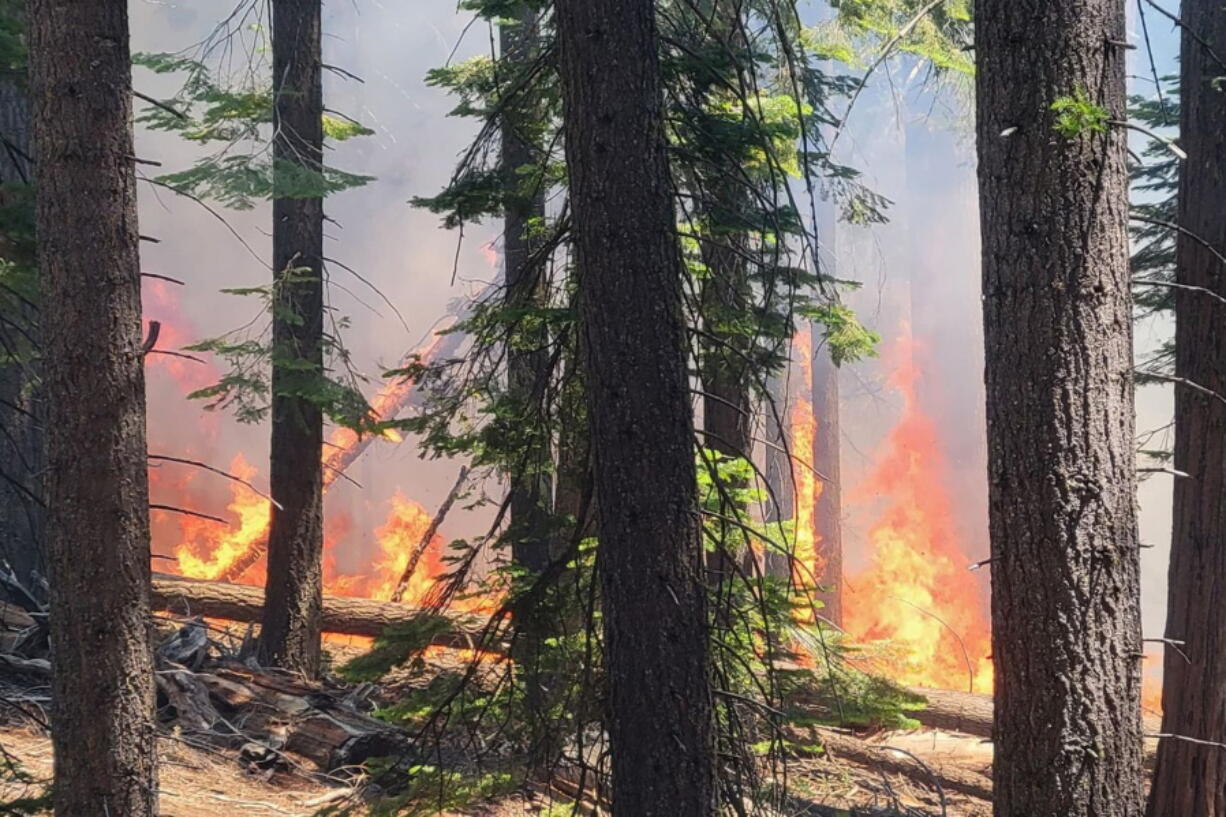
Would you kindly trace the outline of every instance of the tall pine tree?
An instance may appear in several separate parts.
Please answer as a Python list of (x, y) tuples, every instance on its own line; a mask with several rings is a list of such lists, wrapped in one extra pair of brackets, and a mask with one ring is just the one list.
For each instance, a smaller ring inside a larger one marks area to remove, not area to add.
[(270, 454), (270, 491), (282, 507), (273, 506), (269, 536), (266, 599), (260, 639), (260, 656), (264, 662), (313, 676), (319, 671), (322, 592), (322, 472), (323, 416), (317, 396), (323, 377), (323, 201), (318, 182), (323, 172), (323, 116), (321, 62), (321, 8), (318, 0), (274, 0), (272, 4), (273, 97), (273, 261), (272, 432)]
[[(1189, 477), (1175, 480), (1173, 522), (1165, 637), (1182, 642), (1180, 650), (1167, 649), (1163, 680), (1163, 733), (1207, 741), (1221, 741), (1226, 733), (1226, 665), (1220, 660), (1226, 645), (1226, 407), (1211, 395), (1185, 384), (1189, 382), (1220, 394), (1226, 393), (1226, 338), (1223, 305), (1211, 295), (1225, 296), (1226, 223), (1221, 211), (1226, 185), (1222, 163), (1226, 153), (1226, 69), (1205, 42), (1226, 42), (1226, 13), (1219, 3), (1189, 0), (1182, 6), (1183, 28), (1181, 52), (1180, 141), (1187, 157), (1179, 172), (1177, 219), (1182, 231), (1175, 235), (1175, 378), (1175, 430), (1174, 467)], [(1179, 814), (1213, 817), (1226, 816), (1226, 753), (1216, 746), (1168, 737), (1160, 742), (1148, 809), (1150, 817)]]
[(37, 238), (44, 341), (48, 521), (47, 526), (53, 677), (54, 806), (60, 817), (101, 814), (152, 817), (157, 811), (153, 710), (154, 684), (149, 638), (150, 543), (145, 425), (145, 404), (128, 15), (125, 0), (31, 0), (28, 7), (33, 131), (38, 163)]
[(618, 817), (710, 817), (715, 807), (715, 767), (704, 592), (697, 516), (692, 421), (687, 378), (685, 326), (681, 308), (683, 268), (677, 239), (666, 149), (655, 5), (651, 0), (559, 0), (555, 5), (563, 94), (566, 148), (577, 255), (580, 319), (599, 517), (599, 556), (608, 682), (608, 729), (612, 753), (614, 815)]
[(1143, 811), (1141, 765), (1139, 558), (1135, 505), (1134, 425), (1125, 130), (1111, 123), (1125, 118), (1125, 12), (1121, 0), (1046, 0), (1037, 4), (976, 0), (977, 118), (984, 302), (995, 697), (995, 812), (998, 817), (1133, 817)]

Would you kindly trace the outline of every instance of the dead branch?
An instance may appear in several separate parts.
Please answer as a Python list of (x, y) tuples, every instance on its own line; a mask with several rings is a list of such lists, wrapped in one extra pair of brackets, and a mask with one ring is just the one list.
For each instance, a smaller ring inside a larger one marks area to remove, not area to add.
[(143, 272), (139, 274), (143, 277), (166, 281), (177, 285), (186, 286), (185, 282), (179, 279), (160, 274)]
[(147, 354), (155, 348), (160, 333), (161, 325), (160, 321), (150, 320), (147, 335), (142, 345), (142, 354)]
[(175, 506), (166, 505), (162, 504), (150, 503), (148, 507), (152, 510), (160, 510), (204, 519), (226, 525), (230, 523), (226, 520), (216, 516)]
[(147, 457), (152, 460), (167, 461), (201, 468), (243, 485), (279, 509), (284, 510), (283, 506), (273, 498), (261, 491), (254, 485), (246, 479), (203, 462), (166, 455), (149, 453)]
[(204, 365), (207, 362), (202, 359), (185, 353), (169, 350), (150, 349), (147, 354), (158, 354), (176, 357), (192, 361), (193, 362)]

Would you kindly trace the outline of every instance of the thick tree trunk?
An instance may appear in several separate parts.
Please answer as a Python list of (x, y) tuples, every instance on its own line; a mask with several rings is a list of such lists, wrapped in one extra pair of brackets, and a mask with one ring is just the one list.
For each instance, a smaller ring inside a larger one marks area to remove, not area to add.
[[(1166, 636), (1185, 642), (1180, 650), (1168, 650), (1163, 671), (1163, 732), (1209, 741), (1226, 740), (1226, 597), (1226, 412), (1220, 402), (1202, 393), (1176, 385), (1174, 467), (1190, 476), (1175, 482)], [(1178, 284), (1205, 288), (1226, 296), (1223, 264), (1216, 255), (1226, 250), (1226, 221), (1221, 214), (1226, 195), (1226, 98), (1220, 85), (1225, 71), (1195, 38), (1226, 43), (1226, 14), (1220, 4), (1206, 0), (1185, 0), (1181, 68), (1181, 144), (1189, 156), (1180, 169), (1179, 224), (1189, 231), (1176, 236), (1176, 276)], [(1216, 746), (1166, 739), (1160, 742), (1148, 810), (1150, 817), (1180, 814), (1198, 817), (1226, 817), (1226, 752)], [(1226, 310), (1203, 292), (1176, 290), (1176, 375), (1222, 394), (1226, 392)]]
[(1118, 121), (1125, 118), (1125, 18), (1122, 0), (976, 0), (978, 142), (984, 302), (992, 587), (993, 654), (995, 662), (995, 810), (1000, 817), (1131, 817), (1143, 812), (1140, 695), (1139, 562), (1135, 507), (1134, 433), (1125, 132), (1120, 127), (1085, 128), (1071, 137), (1056, 133), (1053, 102), (1080, 95)]
[(682, 270), (667, 163), (655, 7), (651, 0), (560, 0), (555, 4), (563, 88), (565, 135), (579, 274), (579, 298), (596, 492), (599, 499), (600, 563), (609, 690), (608, 725), (612, 753), (614, 814), (618, 817), (708, 817), (715, 812), (714, 750), (705, 604), (696, 502), (692, 417), (687, 379), (685, 330), (681, 307)]
[(30, 0), (30, 68), (33, 128), (38, 158), (37, 228), (45, 345), (48, 522), (54, 708), (52, 730), (55, 754), (54, 812), (63, 817), (104, 814), (149, 817), (156, 813), (153, 711), (154, 687), (148, 636), (150, 556), (140, 289), (127, 4), (118, 0)]
[(842, 541), (841, 479), (838, 370), (830, 355), (830, 351), (822, 341), (818, 327), (812, 327), (814, 356), (812, 363), (813, 383), (811, 392), (815, 424), (813, 459), (814, 469), (819, 474), (818, 481), (819, 492), (815, 508), (816, 526), (816, 546), (822, 573), (815, 578), (819, 587), (817, 598), (824, 606), (821, 615), (838, 626), (842, 625), (843, 554)]
[(322, 417), (319, 405), (301, 395), (318, 390), (323, 370), (322, 197), (291, 197), (285, 186), (304, 172), (288, 170), (294, 164), (310, 175), (322, 172), (321, 8), (318, 0), (273, 0), (274, 154), (273, 250), (276, 284), (273, 318), (272, 429), (270, 456), (270, 491), (284, 509), (273, 508), (270, 522), (266, 592), (268, 601), (261, 632), (260, 655), (263, 662), (314, 677), (319, 670), (322, 581)]

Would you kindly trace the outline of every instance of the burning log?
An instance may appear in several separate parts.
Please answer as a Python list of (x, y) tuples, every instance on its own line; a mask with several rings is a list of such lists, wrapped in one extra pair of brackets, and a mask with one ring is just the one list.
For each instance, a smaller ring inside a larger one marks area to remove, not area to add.
[[(155, 574), (152, 583), (151, 603), (155, 610), (241, 622), (259, 622), (262, 616), (264, 596), (262, 588), (221, 582), (198, 581), (164, 574)], [(322, 630), (331, 633), (372, 637), (379, 635), (392, 625), (403, 623), (421, 614), (420, 610), (400, 604), (348, 597), (324, 596), (322, 615)], [(472, 647), (479, 643), (487, 622), (481, 616), (445, 613), (453, 625), (448, 631), (436, 637), (433, 643), (455, 647)]]

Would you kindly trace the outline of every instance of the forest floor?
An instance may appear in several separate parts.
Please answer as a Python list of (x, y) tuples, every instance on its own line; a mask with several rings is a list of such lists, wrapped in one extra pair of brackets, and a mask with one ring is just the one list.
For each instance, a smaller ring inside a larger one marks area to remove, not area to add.
[[(181, 626), (164, 624), (157, 635), (161, 817), (215, 817), (222, 808), (246, 814), (309, 817), (327, 806), (354, 802), (363, 782), (364, 759), (401, 752), (408, 734), (369, 717), (378, 699), (395, 702), (404, 691), (393, 673), (376, 685), (312, 684), (252, 667), (222, 644), (208, 638), (202, 624), (189, 622)], [(931, 707), (918, 717), (928, 725), (915, 731), (863, 734), (823, 727), (797, 727), (791, 742), (825, 748), (822, 756), (793, 758), (787, 765), (788, 814), (815, 817), (986, 817), (990, 815), (992, 746), (984, 737), (991, 729), (991, 698), (947, 691), (923, 690)], [(0, 803), (39, 792), (52, 775), (52, 744), (45, 729), (50, 667), (45, 658), (25, 659), (0, 653), (0, 702), (11, 704), (0, 709)], [(519, 817), (570, 814), (568, 794), (583, 797), (574, 784), (562, 778), (461, 811), (441, 812), (449, 817)], [(421, 666), (415, 684), (466, 664), (445, 649)], [(22, 783), (3, 771), (5, 763), (18, 763), (31, 779)], [(338, 660), (353, 657), (363, 650), (355, 644), (339, 648)], [(590, 805), (574, 813), (597, 817), (606, 813)]]
[[(242, 814), (309, 817), (327, 805), (342, 802), (354, 789), (291, 772), (253, 775), (242, 767), (230, 753), (201, 749), (168, 734), (159, 740), (159, 774), (162, 817), (215, 817), (222, 810), (239, 810)], [(934, 789), (904, 775), (887, 772), (864, 763), (837, 757), (797, 761), (792, 765), (790, 787), (801, 799), (833, 809), (855, 809), (864, 814), (907, 814), (898, 810), (900, 806), (916, 817), (942, 814), (940, 798)], [(980, 773), (991, 764), (991, 746), (980, 738), (927, 729), (913, 732), (882, 733), (871, 741), (910, 752), (926, 765), (943, 768), (954, 765)], [(49, 780), (52, 770), (51, 740), (35, 726), (11, 724), (0, 726), (0, 746), (37, 781)], [(550, 813), (550, 806), (569, 803), (565, 796), (542, 791), (531, 797), (516, 795), (485, 803), (467, 811), (447, 812), (447, 817), (528, 817)], [(946, 814), (952, 817), (989, 817), (992, 805), (986, 800), (946, 791)], [(38, 787), (0, 782), (0, 802), (33, 793)], [(824, 810), (811, 813), (832, 815), (840, 812)]]

